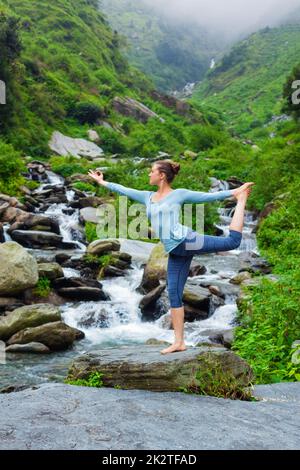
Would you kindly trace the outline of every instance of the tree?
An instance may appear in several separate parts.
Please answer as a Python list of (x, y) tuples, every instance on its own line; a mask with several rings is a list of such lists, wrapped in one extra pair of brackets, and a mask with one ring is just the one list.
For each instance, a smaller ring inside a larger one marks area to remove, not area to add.
[(281, 111), (293, 116), (297, 121), (300, 117), (300, 63), (294, 67), (290, 76), (289, 75), (283, 88), (283, 94), (284, 102)]

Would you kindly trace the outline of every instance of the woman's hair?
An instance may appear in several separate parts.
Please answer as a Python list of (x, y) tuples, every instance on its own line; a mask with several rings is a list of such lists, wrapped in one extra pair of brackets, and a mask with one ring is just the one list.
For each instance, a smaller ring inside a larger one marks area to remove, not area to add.
[(164, 172), (166, 174), (166, 178), (168, 183), (172, 182), (174, 178), (178, 173), (180, 169), (180, 164), (169, 159), (164, 159), (166, 160), (159, 160), (155, 162), (154, 162), (157, 166), (160, 172)]

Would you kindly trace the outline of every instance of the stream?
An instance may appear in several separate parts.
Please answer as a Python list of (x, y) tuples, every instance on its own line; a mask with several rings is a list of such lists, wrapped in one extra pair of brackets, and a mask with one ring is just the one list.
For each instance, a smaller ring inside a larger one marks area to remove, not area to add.
[[(85, 338), (74, 343), (72, 349), (43, 355), (24, 353), (6, 353), (6, 364), (1, 366), (1, 388), (11, 386), (28, 386), (51, 381), (62, 382), (67, 373), (68, 368), (74, 357), (91, 349), (114, 347), (121, 345), (143, 344), (151, 338), (173, 342), (174, 332), (164, 326), (165, 315), (154, 321), (142, 321), (139, 302), (143, 296), (135, 290), (141, 283), (143, 268), (155, 244), (140, 241), (120, 238), (121, 250), (132, 255), (132, 269), (126, 269), (124, 277), (111, 277), (101, 280), (104, 292), (108, 293), (111, 300), (87, 301), (72, 301), (60, 306), (62, 321), (85, 332)], [(210, 253), (194, 256), (194, 260), (203, 263), (207, 270), (205, 274), (194, 276), (188, 279), (206, 285), (229, 286), (228, 292), (225, 296), (225, 304), (216, 308), (213, 314), (207, 319), (185, 323), (185, 341), (187, 346), (194, 347), (198, 342), (208, 342), (208, 335), (205, 335), (205, 330), (218, 329), (230, 329), (235, 325), (237, 308), (236, 301), (237, 295), (233, 293), (229, 281), (240, 269), (239, 253), (247, 251), (251, 251), (259, 255), (255, 235), (252, 231), (256, 224), (253, 213), (246, 210), (242, 242), (238, 249), (232, 250), (226, 254)], [(59, 223), (63, 241), (76, 242), (78, 248), (65, 250), (59, 249), (52, 250), (27, 248), (39, 262), (53, 261), (56, 254), (64, 252), (72, 254), (72, 258), (81, 258), (87, 248), (78, 235), (78, 227), (79, 209), (75, 209), (72, 215), (64, 212), (74, 197), (74, 191), (66, 189), (66, 195), (69, 203), (53, 204), (41, 214), (55, 218)], [(228, 229), (234, 208), (218, 208), (219, 220), (216, 226), (226, 235), (230, 234)], [(42, 191), (45, 186), (64, 186), (64, 178), (50, 171), (47, 171), (48, 182), (43, 182), (37, 190)], [(64, 277), (80, 276), (79, 271), (71, 268), (63, 268)], [(217, 190), (230, 189), (227, 181), (217, 181), (218, 185)], [(8, 227), (4, 226), (5, 242), (11, 239), (6, 231)], [(93, 326), (89, 326), (88, 318), (93, 315)], [(107, 318), (104, 326), (102, 318)], [(102, 313), (109, 312), (108, 316)]]

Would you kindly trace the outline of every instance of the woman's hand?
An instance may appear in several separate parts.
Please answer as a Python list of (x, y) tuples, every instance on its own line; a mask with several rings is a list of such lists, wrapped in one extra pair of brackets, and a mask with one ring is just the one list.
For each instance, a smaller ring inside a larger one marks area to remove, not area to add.
[(256, 183), (252, 182), (247, 182), (241, 186), (235, 189), (234, 189), (233, 193), (232, 193), (235, 198), (244, 191), (247, 191), (248, 196), (250, 195), (252, 188), (252, 186)]
[(98, 170), (89, 170), (88, 175), (89, 176), (94, 179), (94, 180), (100, 184), (102, 184), (104, 180), (103, 179), (103, 174), (100, 170), (96, 169)]

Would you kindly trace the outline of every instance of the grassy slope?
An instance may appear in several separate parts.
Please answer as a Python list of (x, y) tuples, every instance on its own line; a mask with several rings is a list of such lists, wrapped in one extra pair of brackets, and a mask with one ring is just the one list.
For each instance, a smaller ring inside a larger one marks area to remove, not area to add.
[(184, 23), (172, 24), (171, 20), (166, 20), (147, 5), (139, 4), (133, 0), (101, 0), (101, 7), (112, 26), (127, 38), (128, 48), (124, 52), (131, 63), (152, 77), (157, 87), (165, 91), (181, 88), (188, 82), (201, 80), (210, 65), (210, 60), (222, 51), (222, 41), (218, 41), (210, 34), (198, 26)]
[(282, 88), (287, 76), (298, 61), (300, 56), (300, 24), (295, 24), (262, 30), (253, 34), (235, 46), (227, 58), (217, 64), (216, 68), (209, 72), (206, 78), (194, 92), (191, 102), (215, 108), (223, 114), (229, 128), (241, 135), (256, 136), (264, 135), (261, 131), (264, 123), (268, 122), (273, 114), (281, 114)]
[(111, 110), (111, 100), (116, 95), (125, 95), (138, 96), (141, 88), (146, 91), (152, 87), (151, 82), (141, 73), (128, 65), (119, 50), (118, 39), (104, 19), (102, 14), (90, 5), (88, 0), (57, 0), (53, 2), (46, 0), (0, 0), (0, 8), (21, 18), (20, 36), (24, 47), (20, 60), (20, 79), (18, 107), (10, 126), (12, 131), (8, 138), (17, 148), (28, 148), (32, 153), (46, 151), (46, 144), (50, 131), (55, 127), (66, 132), (74, 126), (74, 122), (69, 119), (69, 110), (80, 102), (94, 103), (106, 112)]

